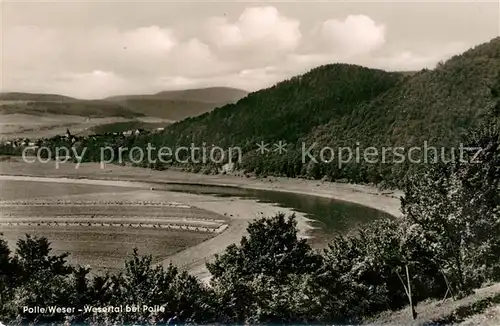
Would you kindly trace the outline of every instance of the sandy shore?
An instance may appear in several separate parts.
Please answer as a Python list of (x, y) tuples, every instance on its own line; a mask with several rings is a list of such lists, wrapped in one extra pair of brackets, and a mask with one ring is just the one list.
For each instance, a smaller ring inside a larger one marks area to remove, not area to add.
[[(211, 259), (218, 253), (231, 244), (236, 243), (246, 234), (246, 228), (249, 222), (257, 218), (265, 216), (272, 216), (279, 212), (290, 214), (294, 213), (292, 210), (258, 202), (253, 200), (247, 200), (175, 192), (150, 190), (150, 184), (138, 182), (110, 180), (101, 180), (45, 177), (0, 175), (0, 188), (3, 181), (28, 181), (52, 183), (82, 184), (121, 187), (131, 190), (112, 194), (76, 195), (59, 197), (68, 200), (77, 200), (83, 198), (87, 200), (98, 199), (104, 196), (109, 200), (113, 196), (117, 198), (132, 198), (136, 200), (169, 202), (194, 207), (213, 212), (229, 220), (228, 226), (222, 233), (199, 244), (188, 248), (170, 256), (163, 261), (162, 265), (167, 266), (171, 263), (203, 279), (210, 276), (204, 264)], [(304, 236), (310, 228), (307, 217), (300, 213), (296, 213), (300, 235)]]
[(370, 186), (299, 179), (275, 177), (265, 178), (249, 178), (227, 175), (207, 175), (183, 172), (176, 170), (157, 171), (148, 169), (125, 166), (107, 165), (103, 168), (97, 163), (83, 163), (77, 170), (75, 164), (70, 163), (62, 164), (57, 170), (54, 163), (35, 163), (29, 164), (25, 163), (19, 158), (13, 158), (0, 163), (0, 175), (11, 175), (62, 178), (86, 178), (96, 180), (130, 181), (148, 183), (181, 183), (238, 187), (250, 189), (270, 190), (288, 192), (333, 198), (366, 206), (386, 212), (394, 216), (400, 216), (400, 199), (401, 191), (384, 192)]
[[(395, 216), (400, 216), (399, 193), (383, 193), (374, 188), (365, 186), (285, 178), (273, 178), (261, 179), (222, 175), (206, 175), (187, 173), (173, 170), (161, 171), (154, 171), (147, 169), (108, 165), (102, 170), (98, 164), (90, 163), (83, 164), (76, 170), (74, 164), (64, 164), (59, 169), (55, 169), (53, 164), (29, 164), (21, 162), (17, 159), (0, 162), (0, 181), (5, 180), (25, 180), (108, 185), (147, 190), (155, 196), (168, 196), (169, 200), (201, 208), (229, 217), (231, 221), (230, 225), (223, 233), (200, 244), (186, 249), (167, 258), (162, 264), (166, 265), (172, 263), (191, 272), (201, 278), (208, 277), (208, 272), (205, 267), (205, 262), (231, 244), (239, 241), (246, 231), (246, 227), (250, 221), (263, 216), (271, 216), (280, 211), (290, 215), (292, 210), (250, 200), (160, 191), (151, 191), (150, 183), (183, 183), (239, 187), (249, 189), (270, 190), (288, 192), (332, 198), (359, 204), (380, 210)], [(296, 214), (300, 233), (304, 236), (310, 227), (302, 214)]]

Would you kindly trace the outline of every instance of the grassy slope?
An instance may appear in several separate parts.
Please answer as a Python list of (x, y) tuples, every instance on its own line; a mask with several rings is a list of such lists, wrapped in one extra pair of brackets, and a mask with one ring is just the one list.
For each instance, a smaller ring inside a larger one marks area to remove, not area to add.
[(417, 320), (412, 320), (410, 316), (408, 307), (399, 311), (392, 312), (388, 311), (375, 318), (366, 321), (366, 324), (373, 325), (461, 325), (466, 326), (485, 325), (489, 326), (497, 325), (500, 318), (500, 283), (475, 290), (475, 293), (461, 299), (454, 300), (449, 298), (444, 301), (438, 300), (421, 302), (415, 308), (417, 315)]
[[(161, 92), (153, 95), (136, 95), (112, 97), (104, 100), (83, 100), (56, 94), (44, 94), (13, 92), (9, 93), (0, 93), (0, 115), (6, 115), (19, 117), (25, 116), (27, 120), (16, 126), (12, 124), (1, 126), (0, 135), (11, 138), (22, 137), (35, 138), (48, 137), (63, 133), (68, 126), (72, 131), (82, 129), (86, 130), (82, 134), (87, 134), (91, 132), (118, 132), (138, 128), (149, 130), (167, 126), (171, 123), (167, 121), (153, 121), (161, 118), (174, 121), (201, 114), (211, 110), (215, 107), (236, 101), (248, 93), (237, 89), (219, 87), (211, 88)], [(101, 121), (100, 126), (96, 126), (96, 118), (115, 119), (115, 121)], [(80, 121), (77, 116), (93, 118), (91, 123)], [(155, 119), (152, 121), (142, 121), (141, 117), (149, 117)], [(52, 123), (44, 118), (53, 117)], [(43, 120), (44, 124), (36, 124), (39, 120)], [(62, 132), (60, 126), (64, 126)], [(126, 119), (130, 121), (121, 121)]]
[(105, 117), (116, 116), (130, 118), (144, 116), (158, 117), (173, 120), (181, 120), (188, 117), (202, 114), (220, 106), (237, 101), (248, 94), (247, 92), (238, 89), (222, 87), (193, 89), (174, 91), (166, 91), (151, 95), (129, 95), (109, 97), (103, 100), (83, 100), (56, 94), (44, 94), (13, 92), (7, 93), (0, 93), (0, 113), (7, 114), (17, 113), (21, 114), (42, 115), (48, 113), (62, 115), (77, 115), (91, 117)]
[(0, 105), (0, 114), (16, 114), (43, 115), (47, 114), (68, 115), (75, 115), (94, 118), (111, 117), (118, 117), (131, 118), (141, 116), (143, 116), (143, 114), (135, 112), (119, 104), (100, 100), (56, 100), (58, 101), (48, 100), (33, 101), (23, 102), (27, 100), (18, 99), (16, 100), (9, 100), (10, 102)]
[(481, 313), (470, 316), (465, 320), (458, 325), (462, 326), (495, 326), (500, 325), (500, 304), (497, 304), (486, 309)]

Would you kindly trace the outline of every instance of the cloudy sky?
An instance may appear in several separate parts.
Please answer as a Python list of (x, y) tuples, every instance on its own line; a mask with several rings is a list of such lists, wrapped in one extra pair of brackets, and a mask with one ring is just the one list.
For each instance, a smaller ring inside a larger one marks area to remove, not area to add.
[(98, 98), (111, 95), (137, 93), (152, 93), (162, 90), (212, 86), (231, 86), (251, 91), (266, 87), (325, 63), (344, 62), (391, 70), (414, 70), (434, 67), (437, 62), (500, 35), (500, 10), (498, 1), (441, 2), (423, 1), (321, 1), (270, 1), (266, 2), (180, 1), (50, 1), (39, 2), (33, 1), (2, 1), (1, 6), (1, 87), (3, 91), (47, 92), (86, 98)]

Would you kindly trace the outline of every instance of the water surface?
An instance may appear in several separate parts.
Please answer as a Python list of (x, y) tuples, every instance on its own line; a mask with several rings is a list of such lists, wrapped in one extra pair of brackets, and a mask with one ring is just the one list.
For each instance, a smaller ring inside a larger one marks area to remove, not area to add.
[(240, 198), (257, 200), (259, 202), (274, 204), (279, 206), (293, 209), (295, 211), (303, 213), (312, 220), (311, 224), (316, 228), (309, 234), (314, 237), (312, 243), (318, 246), (324, 246), (333, 235), (341, 233), (345, 233), (356, 228), (365, 223), (383, 218), (394, 218), (390, 214), (365, 206), (335, 199), (317, 196), (276, 191), (247, 189), (234, 187), (188, 184), (168, 184), (165, 189), (169, 191), (197, 194)]

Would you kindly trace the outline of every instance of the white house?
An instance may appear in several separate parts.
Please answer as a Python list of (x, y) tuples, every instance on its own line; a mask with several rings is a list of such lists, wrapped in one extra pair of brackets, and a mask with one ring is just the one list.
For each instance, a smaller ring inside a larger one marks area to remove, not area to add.
[(234, 171), (234, 163), (230, 162), (232, 163), (227, 163), (223, 165), (220, 171), (222, 173), (229, 173)]

